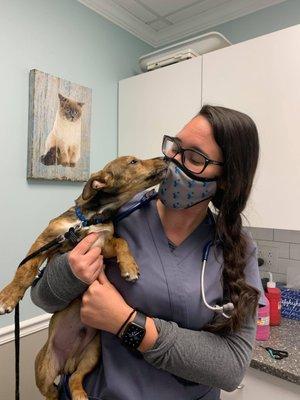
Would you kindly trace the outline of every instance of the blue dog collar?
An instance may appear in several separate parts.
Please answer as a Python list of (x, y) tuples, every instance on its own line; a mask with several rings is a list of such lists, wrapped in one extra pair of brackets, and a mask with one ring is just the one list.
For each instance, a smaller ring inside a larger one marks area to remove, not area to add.
[(129, 215), (136, 210), (142, 207), (148, 203), (153, 199), (157, 197), (157, 193), (154, 189), (149, 191), (144, 194), (140, 201), (139, 201), (130, 207), (126, 210), (116, 215), (112, 218), (102, 216), (102, 217), (95, 218), (89, 219), (91, 220), (86, 219), (81, 210), (80, 207), (76, 206), (75, 208), (75, 212), (77, 217), (81, 222), (83, 227), (89, 226), (92, 224), (98, 224), (106, 222), (110, 220), (115, 224), (117, 223)]

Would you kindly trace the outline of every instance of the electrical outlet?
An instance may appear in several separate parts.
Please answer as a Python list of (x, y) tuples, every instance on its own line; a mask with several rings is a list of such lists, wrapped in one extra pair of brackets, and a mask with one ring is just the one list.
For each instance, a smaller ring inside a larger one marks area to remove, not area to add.
[(260, 245), (258, 247), (258, 257), (263, 259), (264, 260), (264, 264), (259, 268), (264, 271), (278, 272), (278, 255), (279, 251), (278, 247), (274, 246), (270, 246)]

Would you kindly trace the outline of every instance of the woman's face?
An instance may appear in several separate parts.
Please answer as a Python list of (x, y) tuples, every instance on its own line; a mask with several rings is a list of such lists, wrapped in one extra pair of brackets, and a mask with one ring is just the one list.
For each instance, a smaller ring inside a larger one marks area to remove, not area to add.
[[(190, 121), (175, 137), (180, 140), (182, 148), (190, 148), (198, 150), (212, 160), (223, 162), (223, 155), (221, 149), (215, 141), (212, 128), (208, 121), (202, 116), (197, 116)], [(218, 165), (209, 164), (205, 169), (199, 176), (207, 178), (212, 178), (221, 176), (222, 174), (223, 167)], [(175, 158), (182, 164), (181, 156), (179, 153)]]

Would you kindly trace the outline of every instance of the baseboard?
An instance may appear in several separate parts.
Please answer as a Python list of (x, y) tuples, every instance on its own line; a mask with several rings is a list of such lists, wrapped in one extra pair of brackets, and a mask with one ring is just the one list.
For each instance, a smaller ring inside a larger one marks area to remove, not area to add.
[[(20, 325), (20, 337), (22, 337), (35, 333), (44, 329), (48, 328), (49, 322), (52, 314), (45, 313), (41, 315), (21, 322)], [(14, 340), (14, 324), (1, 328), (0, 329), (0, 345), (7, 343)]]

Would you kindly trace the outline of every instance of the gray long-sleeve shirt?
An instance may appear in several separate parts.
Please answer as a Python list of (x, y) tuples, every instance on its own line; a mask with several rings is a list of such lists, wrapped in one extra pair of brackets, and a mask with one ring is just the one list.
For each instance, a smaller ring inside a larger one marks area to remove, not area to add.
[[(131, 306), (136, 307), (147, 314), (153, 316), (159, 335), (154, 347), (143, 354), (143, 359), (137, 358), (119, 344), (119, 340), (107, 332), (101, 332), (102, 344), (102, 363), (86, 383), (86, 390), (92, 396), (100, 399), (152, 399), (159, 394), (159, 399), (168, 400), (175, 396), (179, 399), (219, 399), (219, 388), (230, 391), (235, 389), (242, 379), (246, 369), (250, 362), (256, 327), (256, 321), (250, 317), (239, 333), (224, 336), (201, 331), (201, 327), (212, 318), (213, 313), (204, 308), (199, 294), (200, 288), (199, 283), (201, 252), (206, 241), (212, 234), (212, 226), (205, 220), (184, 243), (172, 252), (163, 234), (154, 201), (150, 206), (134, 213), (123, 221), (122, 225), (118, 227), (119, 233), (126, 238), (141, 270), (141, 277), (137, 283), (131, 284), (122, 280), (114, 263), (108, 261), (106, 270), (108, 277)], [(87, 285), (74, 276), (67, 262), (66, 254), (53, 257), (41, 278), (31, 290), (32, 301), (49, 313), (62, 309), (86, 289)], [(222, 298), (222, 291), (220, 281), (222, 260), (220, 248), (211, 253), (206, 275), (206, 296), (209, 302), (214, 303)], [(260, 289), (255, 247), (251, 241), (246, 272), (247, 281)], [(125, 383), (124, 366), (129, 370), (128, 387)], [(121, 371), (124, 378), (120, 387), (116, 387)], [(132, 383), (133, 376), (136, 384)]]

